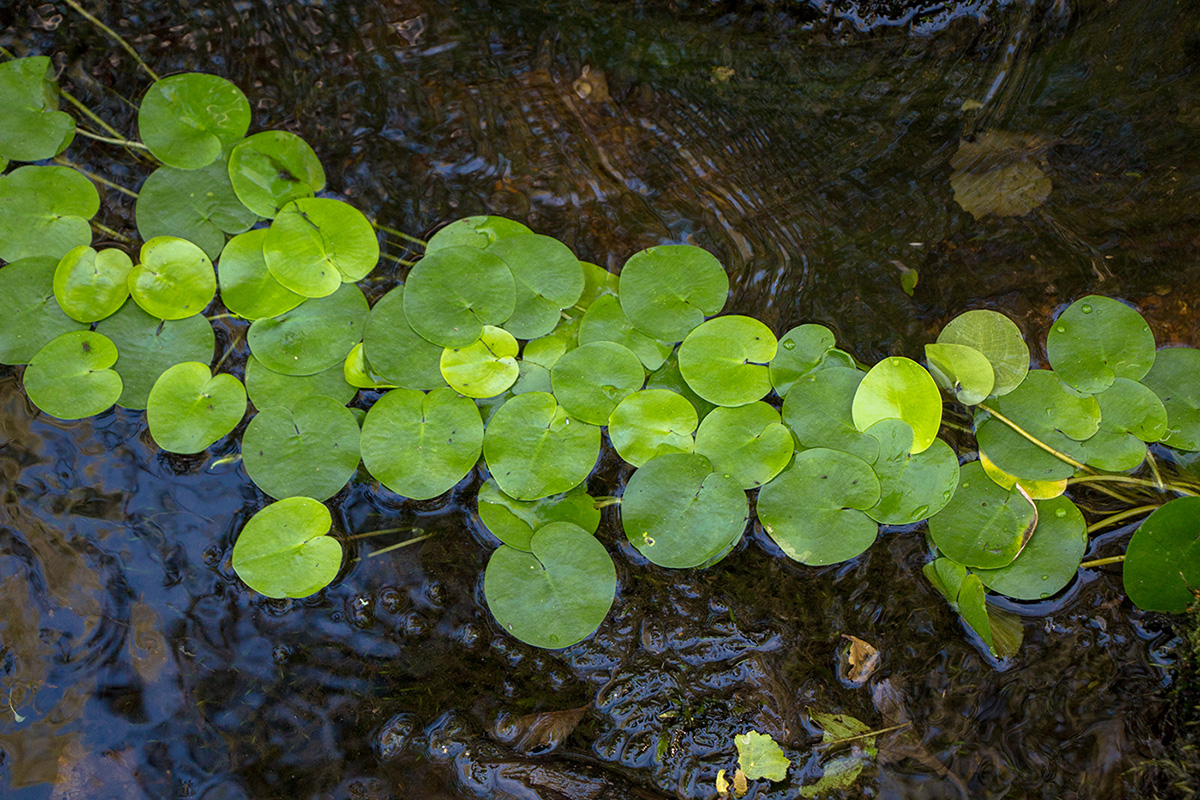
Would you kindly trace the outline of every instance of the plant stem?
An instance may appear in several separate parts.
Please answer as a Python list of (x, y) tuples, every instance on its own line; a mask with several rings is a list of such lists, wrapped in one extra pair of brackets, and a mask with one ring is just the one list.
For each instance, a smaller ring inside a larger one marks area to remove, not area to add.
[(392, 545), (369, 554), (368, 557), (371, 558), (402, 548), (415, 544), (433, 537), (436, 533), (431, 533), (420, 536)]
[(98, 231), (118, 241), (126, 243), (133, 243), (132, 239), (92, 219), (91, 225)]
[(144, 62), (137, 52), (127, 41), (97, 18), (88, 12), (74, 0), (64, 0), (65, 3), (112, 38), (126, 50), (146, 73), (155, 81), (160, 80), (160, 76)]
[(212, 322), (224, 319), (243, 319), (240, 316), (231, 312), (212, 315), (205, 318)]
[[(88, 108), (85, 104), (70, 93), (65, 90), (60, 88), (60, 94), (63, 97), (93, 122), (106, 132), (117, 139), (124, 140), (120, 132), (110, 125)], [(77, 131), (82, 130), (77, 127)]]
[(965, 426), (943, 419), (941, 423), (943, 426), (966, 434), (973, 435), (974, 431)]
[(344, 541), (349, 541), (376, 536), (380, 535), (417, 530), (410, 527), (397, 527), (393, 528), (383, 529), (360, 533), (355, 534), (345, 537)]
[(411, 267), (415, 266), (416, 262), (405, 260), (387, 253), (381, 253), (381, 257), (402, 265), (404, 266)]
[(1130, 518), (1153, 511), (1162, 506), (1159, 504), (1150, 504), (1141, 506), (1110, 515), (1087, 527), (1087, 532), (1089, 535), (1102, 528), (1111, 526)]
[(242, 334), (239, 329), (238, 335), (231, 342), (226, 350), (212, 370), (214, 374), (217, 372), (232, 352), (240, 342), (242, 338)]
[(370, 224), (378, 230), (398, 237), (402, 239), (419, 245), (424, 248), (427, 244), (426, 241), (403, 232), (380, 224), (374, 218), (368, 217)]
[(122, 138), (115, 138), (98, 135), (90, 132), (83, 128), (76, 126), (76, 132), (90, 139), (102, 142), (130, 148), (148, 151), (148, 147), (143, 143)]
[(93, 181), (107, 187), (125, 194), (136, 199), (139, 197), (138, 193), (110, 181), (85, 169), (63, 157), (59, 156), (54, 158), (54, 162), (76, 170)]
[(1104, 481), (1143, 486), (1162, 491), (1168, 490), (1190, 496), (1196, 496), (1195, 492), (1173, 483), (1164, 484), (1161, 479), (1157, 482), (1125, 475), (1118, 475), (1098, 474), (1073, 477), (1068, 480), (1068, 485), (1085, 484)]
[(1064, 462), (1080, 470), (1087, 472), (1094, 472), (1090, 468), (1067, 455), (1060, 452), (1033, 436), (1018, 425), (990, 407), (981, 403), (978, 407), (987, 412), (1035, 445)]
[(1098, 559), (1081, 563), (1079, 568), (1091, 568), (1123, 562), (1127, 557), (1123, 554), (1122, 555)]
[(593, 508), (599, 510), (614, 505), (619, 505), (621, 502), (621, 498), (614, 496), (602, 496), (594, 499)]
[(912, 722), (905, 722), (896, 725), (881, 729), (868, 732), (854, 736), (836, 739), (818, 744), (817, 747), (833, 747), (861, 739), (874, 737), (911, 726)]

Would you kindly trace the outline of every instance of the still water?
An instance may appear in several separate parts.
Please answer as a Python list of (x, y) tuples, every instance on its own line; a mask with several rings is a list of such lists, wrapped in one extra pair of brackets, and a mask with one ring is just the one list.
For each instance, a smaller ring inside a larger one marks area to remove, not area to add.
[[(350, 543), (344, 572), (328, 590), (304, 601), (267, 601), (238, 582), (228, 562), (235, 533), (265, 501), (238, 466), (213, 466), (236, 451), (236, 436), (195, 457), (167, 456), (152, 445), (140, 413), (117, 410), (74, 424), (37, 414), (9, 368), (0, 377), (0, 794), (7, 798), (543, 798), (547, 800), (714, 797), (716, 771), (734, 767), (733, 735), (752, 728), (774, 735), (797, 764), (785, 782), (753, 788), (751, 798), (794, 798), (816, 773), (808, 709), (848, 713), (876, 727), (911, 718), (913, 736), (871, 765), (849, 795), (888, 798), (1110, 798), (1147, 796), (1145, 761), (1161, 755), (1174, 638), (1168, 618), (1136, 612), (1124, 598), (1116, 568), (1087, 571), (1055, 598), (1005, 607), (1024, 617), (1025, 645), (1013, 660), (993, 660), (919, 574), (927, 555), (921, 531), (890, 531), (863, 557), (818, 570), (791, 564), (756, 530), (717, 568), (673, 574), (642, 561), (607, 516), (599, 535), (616, 557), (620, 588), (612, 614), (593, 638), (560, 652), (534, 650), (502, 634), (482, 604), (482, 571), (494, 542), (471, 508), (480, 474), (433, 502), (404, 502), (363, 478), (334, 499), (335, 527), (348, 532), (400, 527), (406, 533)], [(1000, 309), (1021, 324), (1039, 359), (1049, 315), (1089, 291), (1133, 301), (1165, 341), (1199, 345), (1200, 24), (1195, 3), (1172, 0), (910, 3), (604, 2), (600, 0), (193, 2), (88, 3), (162, 74), (191, 69), (228, 76), (250, 96), (257, 129), (292, 129), (315, 146), (335, 191), (387, 225), (421, 236), (468, 213), (508, 215), (567, 242), (580, 257), (616, 270), (636, 249), (683, 240), (716, 252), (731, 273), (731, 311), (756, 315), (780, 333), (801, 322), (824, 322), (860, 361), (919, 353), (949, 318), (971, 307)], [(148, 82), (112, 42), (57, 3), (0, 2), (0, 45), (22, 54), (52, 54), (65, 86), (121, 129), (135, 131), (131, 104)], [(961, 138), (1008, 133), (1053, 184), (1047, 200), (1025, 216), (973, 218), (954, 201), (951, 163)], [(868, 687), (855, 688), (838, 676), (843, 633), (863, 637), (882, 651), (881, 671)], [(145, 169), (78, 143), (73, 156), (118, 183), (137, 187)], [(607, 453), (591, 481), (594, 495), (617, 490), (628, 469)], [(132, 231), (132, 204), (110, 193), (99, 221)], [(529, 730), (527, 714), (575, 709), (576, 727)], [(415, 529), (436, 535), (418, 546), (370, 557)], [(1092, 557), (1120, 552), (1124, 530), (1094, 540)], [(240, 324), (225, 320), (218, 347), (236, 341)], [(904, 268), (921, 277), (911, 298), (899, 283)], [(385, 267), (376, 288), (379, 295), (403, 274)]]

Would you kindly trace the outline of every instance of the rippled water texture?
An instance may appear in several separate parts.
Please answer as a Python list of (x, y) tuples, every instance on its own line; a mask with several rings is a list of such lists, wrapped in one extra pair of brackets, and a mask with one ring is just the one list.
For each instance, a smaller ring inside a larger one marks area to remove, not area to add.
[[(599, 535), (616, 557), (620, 585), (614, 611), (595, 637), (562, 652), (535, 651), (499, 632), (482, 602), (482, 570), (493, 543), (470, 508), (480, 474), (436, 502), (407, 503), (361, 479), (335, 499), (335, 525), (347, 532), (396, 527), (436, 533), (418, 547), (367, 557), (395, 539), (357, 541), (335, 585), (308, 601), (269, 602), (245, 589), (228, 566), (234, 534), (264, 500), (239, 468), (211, 464), (237, 447), (222, 441), (205, 457), (169, 457), (152, 446), (140, 413), (116, 411), (66, 424), (35, 413), (12, 370), (0, 374), (0, 795), (13, 798), (604, 798), (713, 797), (716, 770), (734, 766), (733, 735), (751, 727), (773, 734), (802, 768), (753, 798), (792, 798), (814, 772), (808, 708), (849, 713), (878, 728), (903, 705), (913, 736), (867, 770), (854, 798), (1109, 798), (1145, 796), (1140, 762), (1158, 755), (1172, 635), (1165, 619), (1133, 611), (1112, 568), (1090, 572), (1047, 602), (1007, 605), (1025, 618), (1025, 646), (1010, 663), (991, 660), (919, 573), (927, 552), (920, 531), (888, 531), (868, 554), (837, 568), (805, 569), (783, 559), (758, 530), (715, 569), (670, 574), (643, 562), (608, 516)], [(563, 239), (583, 258), (615, 268), (648, 244), (686, 240), (717, 252), (731, 273), (731, 310), (754, 314), (780, 332), (803, 321), (825, 322), (863, 362), (919, 350), (950, 317), (970, 307), (996, 307), (1020, 322), (1039, 356), (1047, 318), (1064, 303), (1091, 290), (1130, 299), (1149, 317), (1161, 340), (1199, 345), (1197, 184), (1200, 179), (1200, 34), (1191, 4), (1165, 0), (929, 4), (812, 2), (785, 4), (546, 2), (87, 2), (161, 72), (201, 69), (230, 77), (251, 97), (257, 128), (289, 128), (314, 144), (337, 191), (386, 224), (419, 235), (467, 213), (503, 213)], [(132, 100), (148, 85), (129, 57), (64, 7), (11, 0), (0, 9), (0, 44), (21, 54), (52, 54), (65, 86), (122, 129), (134, 131)], [(961, 135), (1016, 133), (1054, 186), (1044, 205), (1023, 217), (974, 219), (955, 203), (949, 179)], [(839, 680), (841, 633), (863, 637), (882, 650), (881, 670), (864, 689)], [(144, 170), (80, 140), (73, 156), (126, 186), (138, 186)], [(617, 490), (626, 469), (608, 453), (590, 483), (595, 495)], [(131, 204), (109, 193), (100, 221), (133, 230)], [(563, 724), (528, 730), (528, 713), (574, 710)], [(901, 266), (920, 271), (913, 298), (900, 289)], [(1119, 553), (1120, 532), (1104, 536), (1091, 553)], [(384, 268), (377, 294), (401, 276)]]

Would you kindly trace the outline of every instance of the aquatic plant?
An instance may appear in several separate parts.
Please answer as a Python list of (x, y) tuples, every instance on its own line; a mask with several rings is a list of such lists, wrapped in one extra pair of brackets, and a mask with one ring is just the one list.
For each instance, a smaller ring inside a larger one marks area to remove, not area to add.
[[(0, 63), (0, 98), (10, 110), (0, 126), (0, 291), (0, 363), (23, 365), (26, 394), (47, 415), (78, 420), (115, 406), (145, 410), (150, 434), (165, 451), (198, 454), (239, 428), (249, 401), (255, 410), (240, 439), (246, 473), (273, 502), (254, 515), (233, 545), (233, 569), (252, 589), (273, 597), (306, 597), (336, 580), (344, 553), (325, 501), (366, 475), (399, 496), (423, 501), (449, 491), (477, 469), (487, 477), (478, 493), (478, 516), (499, 542), (483, 575), (483, 594), (498, 624), (520, 641), (556, 649), (581, 641), (601, 625), (618, 591), (614, 563), (598, 532), (602, 507), (617, 515), (633, 551), (660, 568), (704, 568), (726, 557), (755, 526), (788, 558), (814, 567), (853, 559), (877, 541), (882, 526), (929, 525), (927, 578), (995, 654), (1010, 655), (1021, 638), (1015, 619), (989, 603), (989, 593), (1033, 601), (1059, 592), (1079, 570), (1123, 559), (1126, 593), (1142, 609), (1180, 613), (1200, 583), (1200, 482), (1171, 456), (1200, 450), (1200, 349), (1157, 346), (1139, 312), (1110, 297), (1084, 296), (1056, 316), (1045, 345), (1050, 368), (1030, 370), (1030, 350), (1017, 324), (992, 309), (956, 316), (925, 349), (925, 365), (896, 354), (865, 370), (822, 325), (803, 324), (780, 336), (752, 316), (722, 315), (730, 283), (718, 259), (696, 246), (669, 243), (633, 254), (618, 275), (581, 260), (563, 243), (499, 216), (461, 218), (437, 231), (401, 282), (371, 305), (360, 287), (382, 258), (379, 235), (420, 241), (376, 224), (344, 200), (323, 196), (326, 177), (313, 149), (294, 133), (251, 130), (251, 106), (238, 88), (215, 75), (183, 74), (154, 80), (137, 116), (140, 141), (100, 137), (161, 161), (136, 194), (138, 249), (94, 246), (93, 227), (108, 240), (135, 241), (94, 222), (101, 198), (93, 179), (73, 167), (35, 163), (60, 156), (77, 132), (43, 56)], [(632, 472), (618, 497), (592, 497), (587, 490), (605, 432)], [(239, 381), (236, 361), (214, 359), (216, 317), (245, 319), (250, 354)], [(1083, 563), (1090, 532), (1143, 517), (1123, 556)], [(1106, 515), (1086, 514), (1070, 499), (1083, 490), (1105, 493), (1122, 504)]]

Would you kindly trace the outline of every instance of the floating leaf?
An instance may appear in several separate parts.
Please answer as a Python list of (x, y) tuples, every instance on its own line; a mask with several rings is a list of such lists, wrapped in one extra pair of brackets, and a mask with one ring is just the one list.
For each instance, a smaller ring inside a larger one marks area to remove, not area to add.
[(298, 294), (315, 298), (328, 296), (338, 290), (343, 283), (352, 283), (365, 277), (380, 260), (380, 248), (374, 228), (362, 213), (347, 203), (334, 199), (309, 197), (289, 202), (275, 217), (263, 242), (263, 253), (268, 269), (279, 283)]
[(602, 544), (586, 530), (568, 522), (552, 522), (540, 528), (531, 538), (529, 553), (503, 545), (492, 554), (485, 572), (484, 593), (490, 611), (503, 629), (525, 643), (549, 649), (568, 647), (590, 636), (604, 620), (615, 597), (616, 573), (612, 560)]
[(579, 346), (578, 338), (579, 318), (561, 321), (557, 328), (549, 334), (525, 343), (522, 353), (522, 361), (540, 366), (550, 371), (562, 356)]
[(5, 112), (4, 124), (0, 128), (0, 158), (29, 162), (52, 158), (65, 150), (75, 136), (75, 121), (69, 114), (59, 111), (59, 91), (49, 57), (37, 56), (14, 59), (0, 65), (0, 106)]
[(388, 389), (397, 388), (395, 384), (390, 384), (382, 375), (378, 373), (366, 359), (363, 352), (363, 343), (355, 345), (345, 359), (343, 366), (343, 375), (346, 383), (356, 388), (375, 389)]
[(37, 257), (18, 260), (0, 269), (0, 319), (6, 321), (0, 327), (0, 364), (27, 364), (39, 350), (56, 337), (66, 332), (82, 330), (86, 325), (71, 319), (60, 308), (55, 298), (53, 285), (57, 262), (54, 258)]
[(480, 340), (460, 348), (445, 348), (440, 358), (440, 371), (446, 382), (459, 393), (471, 398), (483, 398), (496, 396), (514, 384), (520, 372), (516, 359), (519, 349), (516, 339), (507, 330), (491, 326), (484, 326)]
[(291, 201), (311, 197), (325, 188), (326, 178), (323, 168), (314, 151), (300, 136), (284, 131), (264, 131), (248, 137), (235, 145), (230, 153), (227, 171), (232, 188), (239, 200), (251, 211), (261, 217), (273, 218)]
[(595, 264), (587, 262), (580, 262), (584, 272), (585, 282), (584, 289), (580, 297), (573, 307), (580, 310), (586, 310), (598, 298), (605, 295), (617, 296), (618, 292), (619, 276)]
[(691, 245), (670, 245), (649, 248), (633, 255), (625, 264), (620, 275), (619, 287), (621, 308), (635, 328), (652, 337), (667, 342), (680, 342), (708, 316), (715, 315), (724, 307), (729, 289), (728, 276), (719, 261), (707, 251)]
[(700, 566), (727, 552), (742, 537), (748, 517), (748, 503), (745, 493), (732, 478), (713, 471), (708, 460), (699, 455), (676, 453), (659, 456), (643, 464), (629, 480), (622, 499), (621, 510), (622, 524), (628, 539), (641, 554), (657, 565), (672, 568), (688, 568)]
[(1099, 431), (1083, 443), (1086, 454), (1086, 463), (1101, 470), (1117, 472), (1135, 469), (1144, 462), (1147, 452), (1145, 443), (1159, 441), (1167, 432), (1167, 412), (1159, 398), (1147, 387), (1130, 379), (1117, 377), (1109, 388), (1095, 395), (1101, 414)]
[(784, 402), (782, 412), (784, 422), (792, 429), (801, 445), (808, 448), (828, 448), (848, 452), (871, 464), (878, 456), (878, 441), (858, 430), (852, 418), (853, 398), (866, 373), (840, 366), (817, 370), (798, 379), (789, 390)]
[(994, 382), (991, 394), (995, 396), (1005, 395), (1021, 384), (1029, 370), (1030, 357), (1028, 348), (1018, 327), (1007, 317), (997, 312), (981, 309), (976, 309), (960, 314), (944, 327), (937, 340), (939, 344), (961, 345), (973, 348), (983, 354), (993, 368)]
[(660, 456), (672, 453), (692, 453), (694, 449), (693, 433), (697, 427), (698, 419), (695, 409), (682, 395), (663, 389), (648, 389), (631, 394), (620, 402), (609, 417), (609, 436), (619, 455), (627, 462), (639, 467)]
[(1018, 478), (1005, 472), (995, 465), (988, 459), (986, 454), (981, 452), (979, 456), (979, 461), (989, 478), (998, 485), (1006, 489), (1010, 489), (1019, 484), (1032, 500), (1041, 500), (1052, 499), (1062, 495), (1067, 488), (1068, 478), (1051, 481), (1034, 481)]
[(595, 500), (580, 486), (569, 492), (532, 501), (521, 501), (504, 494), (492, 478), (481, 486), (478, 495), (478, 510), (481, 519), (491, 533), (508, 546), (525, 551), (530, 551), (530, 541), (535, 531), (552, 522), (570, 522), (590, 533), (595, 533), (599, 525), (601, 513), (595, 506)]
[(306, 300), (304, 296), (288, 289), (278, 282), (268, 269), (262, 247), (268, 234), (268, 229), (256, 229), (233, 237), (222, 250), (217, 268), (222, 302), (233, 313), (250, 320), (278, 316), (298, 306)]
[(147, 91), (139, 108), (138, 125), (140, 136), (153, 155), (169, 166), (185, 169), (199, 169), (217, 160), (224, 149), (242, 138), (249, 128), (251, 113), (247, 98), (233, 83), (214, 75), (195, 73), (184, 73), (157, 80)]
[(634, 392), (641, 389), (645, 379), (643, 367), (637, 356), (627, 348), (611, 342), (594, 342), (566, 352), (555, 364), (551, 372), (552, 387), (557, 400), (572, 416), (596, 425), (608, 425), (610, 415), (620, 402)]
[(1161, 438), (1162, 443), (1183, 451), (1200, 451), (1200, 382), (1195, 377), (1200, 374), (1200, 350), (1192, 348), (1174, 347), (1158, 351), (1154, 364), (1142, 382), (1160, 398), (1167, 412), (1167, 431)]
[(259, 319), (252, 324), (247, 334), (247, 340), (254, 355), (268, 368), (287, 375), (311, 375), (341, 364), (354, 346), (361, 340), (369, 309), (361, 290), (353, 284), (344, 284), (335, 293), (326, 297), (311, 299), (277, 317)]
[(0, 259), (10, 262), (33, 256), (47, 256), (57, 260), (76, 247), (90, 244), (93, 238), (89, 221), (99, 211), (99, 195), (92, 182), (74, 169), (57, 166), (24, 166), (0, 177)]
[(530, 392), (515, 396), (504, 404), (489, 421), (483, 445), (483, 452), (488, 468), (502, 491), (518, 500), (533, 500), (568, 491), (583, 482), (596, 464), (600, 447), (600, 431), (597, 427), (570, 417), (551, 394), (540, 392)]
[(551, 237), (534, 234), (525, 234), (501, 238), (488, 247), (488, 252), (502, 259), (508, 266), (514, 278), (515, 294), (515, 308), (504, 324), (505, 329), (519, 339), (532, 339), (549, 334), (559, 324), (562, 309), (572, 306), (579, 300), (585, 285), (584, 273), (579, 261), (567, 246)]
[(986, 356), (973, 347), (958, 344), (933, 343), (925, 345), (929, 371), (939, 386), (954, 395), (957, 400), (965, 405), (976, 405), (991, 395), (995, 384), (995, 374)]
[(873, 519), (883, 524), (900, 525), (912, 524), (938, 513), (950, 500), (958, 485), (960, 470), (957, 455), (944, 441), (937, 438), (930, 447), (918, 454), (911, 453), (913, 436), (912, 428), (901, 420), (882, 420), (865, 431), (879, 441), (879, 455), (872, 465), (881, 489), (879, 502), (865, 512)]
[(163, 236), (145, 241), (140, 252), (140, 263), (131, 270), (128, 277), (129, 291), (134, 301), (151, 315), (168, 320), (181, 319), (201, 312), (212, 301), (216, 291), (216, 278), (211, 260), (198, 246), (186, 240)]
[(429, 240), (426, 246), (425, 252), (427, 256), (439, 250), (454, 247), (470, 247), (483, 250), (502, 238), (533, 233), (530, 229), (522, 224), (499, 216), (473, 216), (457, 220), (436, 232)]
[(140, 188), (136, 206), (136, 218), (139, 235), (146, 241), (158, 236), (170, 236), (185, 239), (199, 246), (209, 258), (217, 258), (226, 244), (226, 234), (238, 234), (246, 231), (258, 220), (258, 216), (243, 205), (234, 193), (224, 161), (219, 159), (208, 166), (193, 170), (163, 167), (152, 173)]
[(701, 423), (695, 434), (695, 452), (708, 458), (715, 472), (729, 475), (744, 489), (756, 488), (770, 481), (789, 464), (794, 448), (792, 433), (782, 424), (779, 412), (766, 403), (756, 402), (735, 408), (716, 408)]
[(673, 353), (647, 378), (646, 389), (665, 389), (682, 395), (694, 408), (700, 420), (704, 419), (716, 406), (696, 394), (684, 379), (678, 368), (677, 354)]
[(439, 366), (443, 348), (419, 336), (409, 324), (404, 309), (404, 285), (394, 288), (378, 301), (372, 309), (363, 333), (364, 354), (374, 369), (390, 382), (407, 389), (427, 390), (443, 387), (446, 383)]
[(790, 330), (779, 340), (777, 352), (769, 365), (769, 375), (772, 386), (780, 397), (784, 397), (796, 380), (817, 369), (828, 352), (834, 348), (835, 340), (833, 332), (823, 325), (815, 324), (804, 324)]
[(111, 368), (117, 359), (117, 348), (106, 336), (90, 331), (70, 331), (57, 336), (34, 355), (25, 371), (23, 384), (30, 399), (44, 412), (62, 419), (75, 420), (101, 413), (113, 405), (122, 392), (121, 377)]
[(1065, 382), (1080, 391), (1095, 394), (1111, 386), (1115, 378), (1125, 378), (1136, 381), (1145, 376), (1155, 360), (1155, 339), (1146, 322), (1137, 311), (1111, 298), (1089, 295), (1071, 304), (1052, 325), (1047, 338), (1047, 355), (1052, 368)]
[(768, 394), (772, 388), (767, 365), (776, 355), (777, 345), (774, 335), (766, 325), (750, 317), (731, 315), (714, 318), (701, 324), (689, 333), (679, 348), (678, 361), (680, 372), (691, 388), (702, 398), (720, 406), (738, 406), (757, 401)]
[(652, 337), (634, 328), (622, 309), (616, 296), (605, 295), (596, 299), (588, 309), (581, 321), (578, 334), (579, 345), (602, 341), (609, 341), (626, 347), (636, 354), (648, 370), (658, 370), (674, 349), (672, 345), (658, 341)]
[(862, 432), (881, 420), (894, 419), (902, 420), (910, 425), (913, 431), (912, 454), (919, 454), (929, 447), (936, 439), (941, 424), (942, 402), (940, 393), (930, 374), (916, 362), (902, 357), (889, 357), (875, 365), (862, 380), (855, 394), (852, 406), (852, 416), (855, 426)]
[(862, 459), (844, 452), (823, 448), (798, 452), (791, 466), (759, 491), (757, 512), (764, 529), (790, 559), (814, 566), (838, 563), (860, 555), (876, 540), (878, 525), (864, 513), (880, 501), (880, 484), (869, 465)]
[(147, 420), (150, 432), (156, 443), (164, 450), (183, 454), (198, 453), (231, 432), (242, 419), (246, 409), (246, 394), (242, 383), (232, 375), (224, 374), (213, 375), (207, 363), (185, 362), (169, 368), (161, 374), (150, 391), (147, 401)]
[(448, 247), (427, 253), (409, 273), (403, 303), (408, 322), (420, 336), (443, 347), (461, 347), (471, 344), (480, 338), (484, 325), (501, 326), (515, 309), (515, 283), (511, 272), (503, 260), (485, 251), (469, 247)]
[(186, 362), (210, 363), (213, 359), (215, 336), (212, 326), (201, 314), (182, 319), (166, 321), (150, 316), (133, 302), (127, 302), (116, 314), (102, 321), (97, 327), (97, 332), (107, 336), (118, 349), (119, 356), (113, 367), (123, 380), (123, 390), (117, 402), (122, 408), (145, 409), (150, 392), (161, 374), (174, 365)]
[(357, 393), (357, 389), (345, 380), (343, 364), (338, 364), (311, 375), (299, 376), (286, 375), (270, 369), (252, 355), (246, 360), (245, 383), (250, 401), (260, 410), (274, 406), (294, 409), (301, 400), (316, 396), (325, 396), (333, 398), (341, 405), (349, 403)]
[(1040, 600), (1055, 594), (1068, 584), (1079, 568), (1088, 540), (1086, 521), (1077, 507), (1066, 496), (1036, 502), (1038, 523), (1031, 537), (1016, 559), (1006, 566), (998, 569), (973, 569), (984, 585), (993, 591), (1020, 600)]
[(1044, 202), (1051, 192), (1052, 182), (1033, 159), (1046, 147), (1040, 138), (998, 131), (990, 131), (979, 135), (975, 142), (963, 141), (951, 161), (954, 172), (950, 179), (956, 202), (977, 220), (992, 213), (998, 216), (1024, 216)]
[(1200, 497), (1182, 497), (1170, 501), (1153, 512), (1136, 530), (1127, 547), (1123, 571), (1124, 587), (1131, 601), (1142, 610), (1182, 614), (1195, 600), (1195, 595), (1200, 586), (1200, 516)]
[(923, 573), (947, 600), (972, 630), (978, 634), (992, 653), (1004, 657), (1010, 657), (1018, 651), (1022, 637), (1022, 631), (1019, 617), (987, 606), (984, 587), (978, 575), (969, 573), (965, 567), (947, 558), (939, 558), (923, 567)]
[(479, 457), (484, 439), (482, 419), (475, 404), (445, 387), (426, 393), (404, 389), (394, 389), (383, 395), (370, 409), (362, 426), (361, 446), (362, 460), (372, 475), (397, 494), (417, 500), (431, 499), (448, 491), (471, 471)]
[(738, 752), (738, 764), (748, 780), (763, 778), (773, 781), (784, 781), (790, 762), (780, 747), (771, 736), (752, 730), (747, 733), (735, 736), (735, 742)]
[(327, 586), (336, 576), (341, 564), (342, 546), (337, 540), (327, 534), (332, 524), (331, 514), (324, 505), (309, 497), (293, 497), (276, 502), (258, 511), (243, 528), (233, 548), (232, 565), (236, 573), (251, 589), (272, 598), (302, 598), (314, 594)]
[(1011, 564), (1026, 544), (1037, 522), (1035, 505), (1016, 489), (1005, 489), (988, 478), (982, 466), (976, 461), (963, 466), (957, 490), (943, 509), (928, 520), (930, 536), (940, 551), (959, 564), (986, 569), (1000, 568)]
[(133, 267), (130, 257), (123, 250), (107, 249), (98, 252), (87, 245), (71, 249), (59, 262), (54, 275), (54, 294), (64, 312), (79, 322), (95, 322), (109, 316), (117, 311), (129, 296), (128, 276)]
[(359, 462), (360, 427), (352, 412), (332, 397), (314, 396), (300, 401), (291, 409), (280, 406), (269, 407), (259, 412), (246, 428), (242, 442), (242, 454), (247, 475), (265, 493), (277, 499), (302, 495), (318, 500), (325, 500), (337, 493), (356, 472)]

